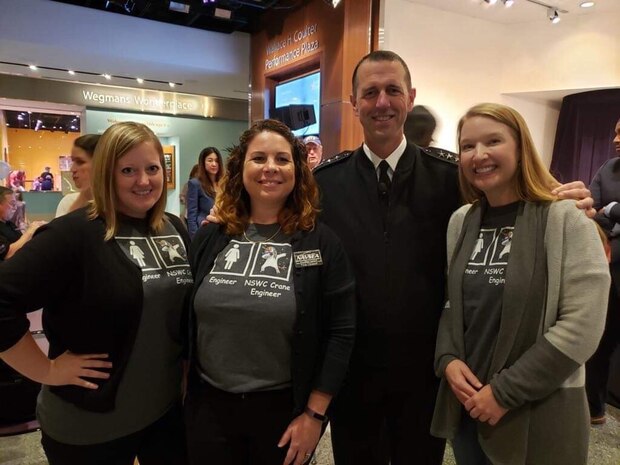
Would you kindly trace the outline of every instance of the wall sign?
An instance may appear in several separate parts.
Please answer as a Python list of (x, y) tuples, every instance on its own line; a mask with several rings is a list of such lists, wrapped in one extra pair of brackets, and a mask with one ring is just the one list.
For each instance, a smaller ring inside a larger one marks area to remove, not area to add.
[(267, 56), (265, 60), (265, 70), (272, 70), (280, 66), (284, 65), (305, 55), (315, 52), (319, 49), (319, 39), (313, 36), (317, 35), (318, 27), (316, 23), (315, 24), (307, 25), (283, 38), (281, 37), (269, 42), (267, 46)]
[(0, 97), (61, 103), (134, 112), (144, 112), (177, 115), (199, 116), (242, 121), (247, 121), (248, 104), (247, 100), (222, 98), (170, 92), (102, 85), (85, 84), (79, 83), (5, 75), (0, 74)]

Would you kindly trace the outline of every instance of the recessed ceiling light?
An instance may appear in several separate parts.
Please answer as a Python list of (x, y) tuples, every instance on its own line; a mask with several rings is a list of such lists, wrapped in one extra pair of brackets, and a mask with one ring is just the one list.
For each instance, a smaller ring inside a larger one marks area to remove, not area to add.
[(102, 74), (103, 77), (107, 80), (111, 80), (112, 76), (108, 74)]
[(582, 8), (589, 8), (594, 6), (595, 4), (595, 2), (593, 1), (585, 1), (580, 4), (581, 9)]
[(68, 73), (71, 75), (75, 75), (75, 71), (71, 70), (68, 70)]
[(144, 79), (140, 78), (136, 78), (136, 80), (139, 84), (143, 84), (144, 83)]
[(171, 88), (174, 88), (176, 84), (172, 82), (170, 82), (168, 83)]
[(37, 66), (33, 65), (29, 65), (29, 67), (32, 71), (36, 71), (38, 70)]

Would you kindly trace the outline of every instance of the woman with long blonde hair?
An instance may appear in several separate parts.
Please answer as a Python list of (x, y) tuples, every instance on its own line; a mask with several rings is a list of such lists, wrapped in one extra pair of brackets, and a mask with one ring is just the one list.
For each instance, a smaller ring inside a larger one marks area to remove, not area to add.
[(549, 191), (559, 185), (540, 161), (525, 122), (517, 111), (502, 105), (489, 103), (473, 106), (461, 119), (458, 126), (460, 161), (459, 172), (463, 196), (469, 203), (455, 212), (450, 220), (447, 237), (449, 266), (448, 283), (449, 300), (441, 316), (435, 359), (436, 373), (442, 378), (432, 425), (433, 435), (452, 439), (457, 465), (509, 464), (585, 465), (587, 461), (589, 422), (584, 385), (584, 363), (597, 347), (604, 323), (609, 277), (604, 250), (595, 226), (571, 200), (559, 200)]
[[(69, 213), (42, 227), (27, 245), (0, 269), (0, 358), (26, 376), (44, 385), (38, 401), (37, 415), (42, 431), (42, 444), (50, 465), (132, 465), (137, 457), (142, 465), (183, 465), (186, 457), (181, 413), (182, 355), (182, 303), (192, 281), (186, 254), (187, 235), (181, 220), (165, 212), (166, 195), (163, 170), (163, 151), (160, 142), (149, 128), (139, 123), (116, 123), (106, 130), (97, 144), (92, 171), (92, 201), (88, 206)], [(43, 354), (29, 334), (26, 313), (43, 307), (43, 325), (49, 344), (49, 355)]]

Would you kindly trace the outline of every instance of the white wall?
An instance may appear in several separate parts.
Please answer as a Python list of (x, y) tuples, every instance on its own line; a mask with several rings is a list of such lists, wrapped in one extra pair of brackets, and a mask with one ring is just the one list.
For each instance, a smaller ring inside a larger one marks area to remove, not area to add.
[(573, 89), (570, 93), (602, 87), (620, 87), (620, 14), (592, 14), (584, 16), (563, 15), (561, 23), (552, 26), (543, 14), (540, 21), (509, 25), (491, 22), (412, 3), (406, 0), (385, 0), (384, 5), (384, 41), (382, 48), (392, 50), (400, 54), (411, 68), (414, 84), (417, 89), (416, 103), (427, 105), (437, 114), (440, 124), (436, 137), (436, 145), (456, 150), (455, 132), (458, 119), (473, 104), (485, 101), (504, 103), (517, 109), (527, 120), (535, 143), (546, 163), (550, 163), (561, 99), (546, 97), (554, 90)]
[[(0, 61), (96, 72), (185, 83), (175, 91), (240, 99), (247, 99), (249, 76), (249, 34), (241, 33), (226, 34), (190, 28), (46, 0), (0, 0)], [(55, 77), (53, 71), (41, 70), (40, 74)], [(125, 81), (112, 82), (113, 85), (134, 85)]]

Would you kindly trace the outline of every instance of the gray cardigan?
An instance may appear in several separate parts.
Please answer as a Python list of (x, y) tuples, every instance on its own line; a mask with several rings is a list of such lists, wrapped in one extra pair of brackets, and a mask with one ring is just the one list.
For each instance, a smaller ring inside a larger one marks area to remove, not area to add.
[[(486, 423), (478, 423), (479, 442), (492, 463), (504, 465), (546, 464), (579, 465), (586, 463), (589, 427), (589, 418), (584, 389), (585, 377), (584, 363), (596, 349), (603, 330), (610, 281), (608, 266), (600, 239), (592, 221), (576, 208), (574, 201), (556, 201), (549, 208), (544, 241), (547, 263), (546, 305), (537, 342), (512, 364), (492, 367), (490, 384), (499, 403), (510, 410), (494, 428)], [(448, 304), (442, 313), (436, 351), (436, 373), (442, 378), (431, 429), (432, 434), (439, 437), (452, 438), (458, 429), (463, 408), (452, 392), (443, 375), (447, 364), (456, 358), (463, 359), (463, 332), (454, 326), (463, 319)], [(452, 257), (463, 225), (463, 221), (471, 205), (465, 205), (453, 214), (449, 224), (447, 236), (448, 257)], [(572, 366), (576, 369), (567, 378), (558, 379), (558, 365)], [(511, 343), (502, 339), (502, 332), (498, 336), (497, 349)], [(524, 327), (518, 326), (513, 329), (517, 337)]]

